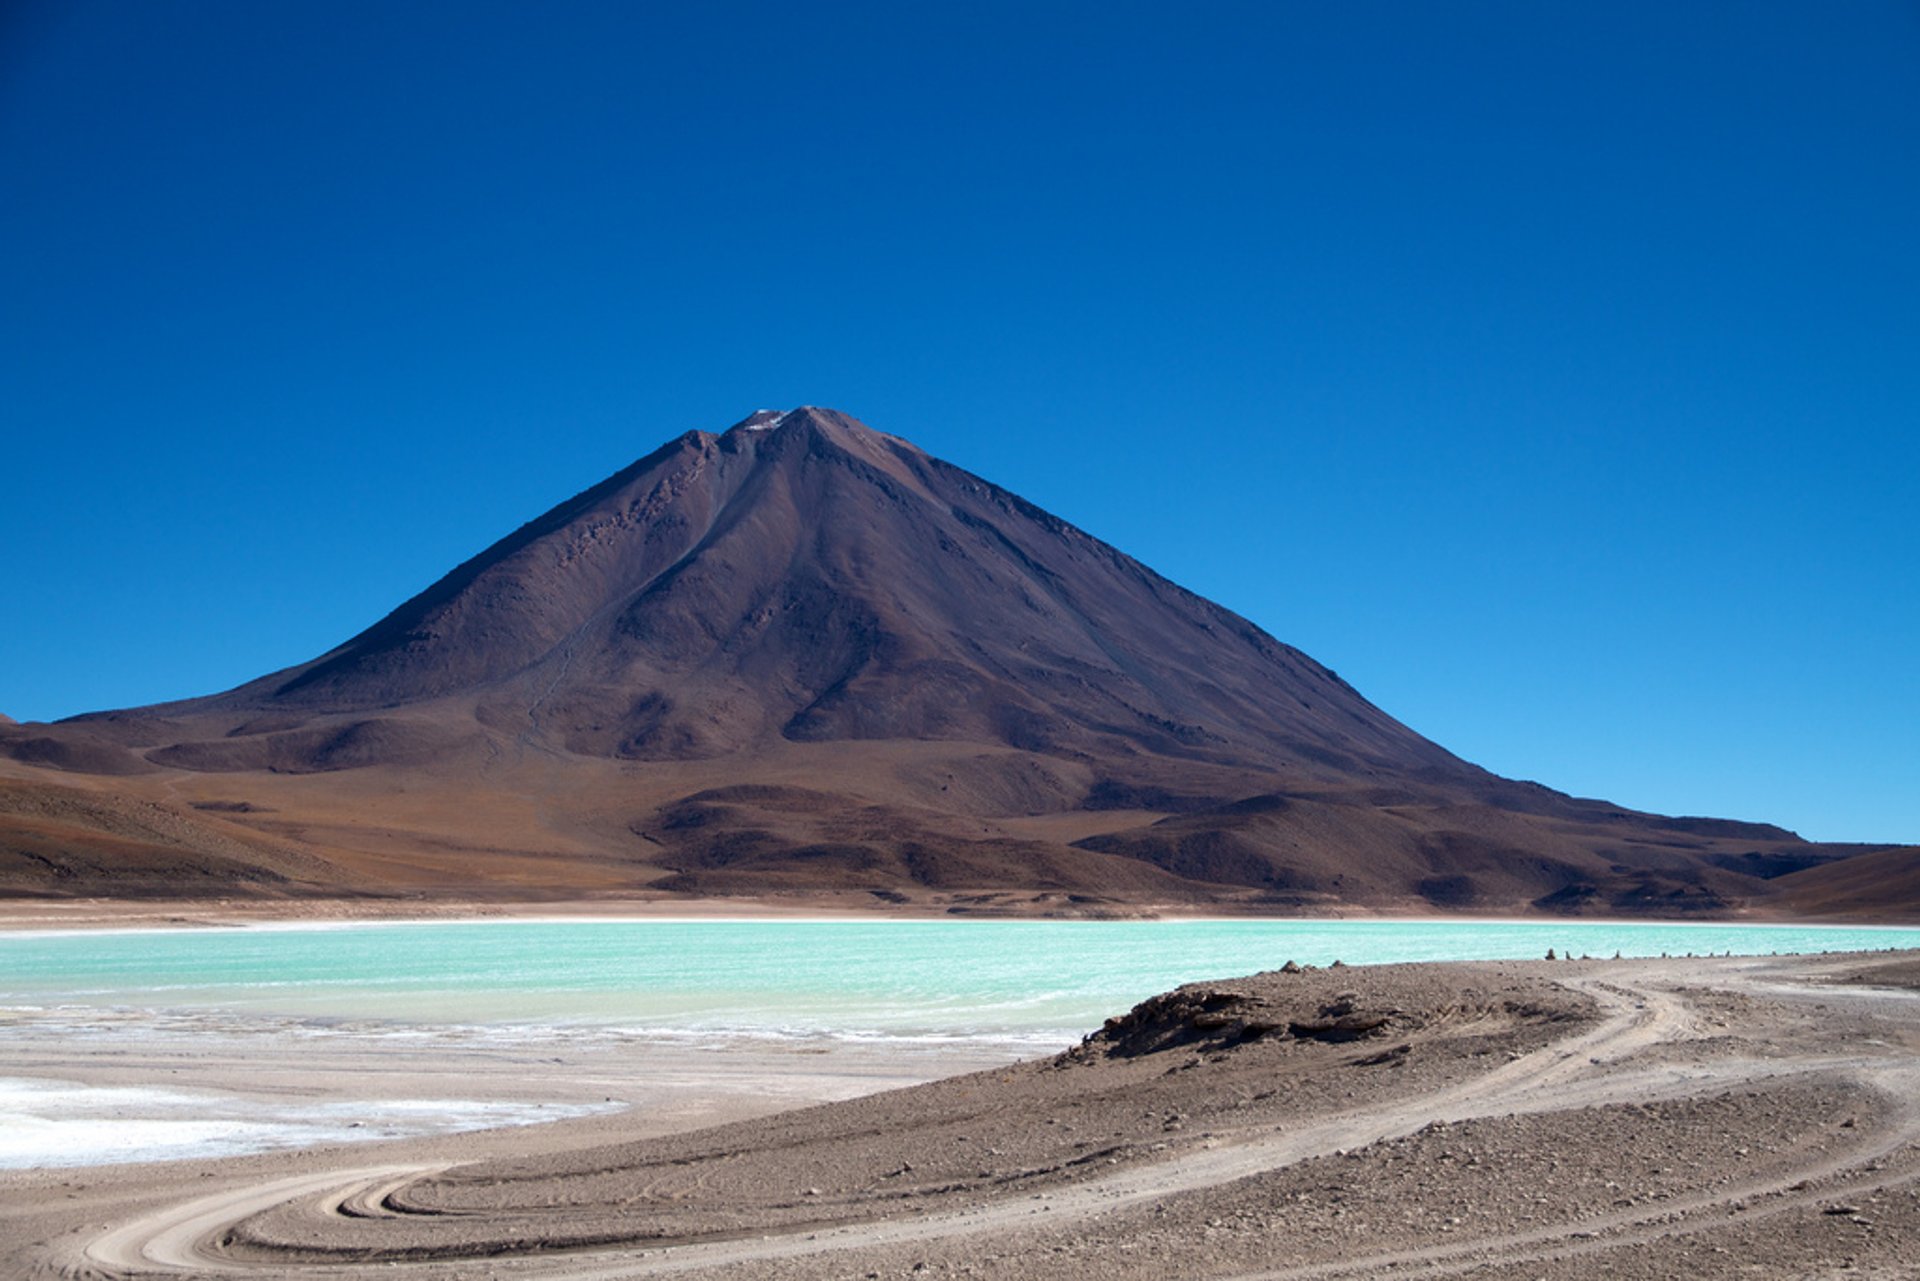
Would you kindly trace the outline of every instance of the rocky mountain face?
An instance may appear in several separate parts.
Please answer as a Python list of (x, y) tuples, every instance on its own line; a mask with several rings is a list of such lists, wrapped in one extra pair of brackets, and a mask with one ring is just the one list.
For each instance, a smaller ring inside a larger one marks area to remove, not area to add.
[[(216, 696), (44, 725), (0, 725), (0, 753), (13, 777), (201, 799), (229, 883), (248, 884), (236, 852), (258, 837), (276, 842), (275, 892), (622, 892), (855, 894), (981, 910), (1046, 900), (1092, 911), (1169, 901), (1308, 911), (1348, 906), (1573, 911), (1720, 912), (1767, 898), (1769, 881), (1852, 853), (1808, 845), (1778, 828), (1641, 815), (1488, 775), (1400, 725), (1312, 659), (1012, 493), (829, 409), (758, 412), (721, 434), (689, 432), (512, 533), (330, 653)], [(335, 870), (288, 882), (286, 849), (307, 848)], [(19, 859), (0, 883), (45, 889), (62, 878)], [(73, 889), (102, 880), (99, 861), (65, 877)]]

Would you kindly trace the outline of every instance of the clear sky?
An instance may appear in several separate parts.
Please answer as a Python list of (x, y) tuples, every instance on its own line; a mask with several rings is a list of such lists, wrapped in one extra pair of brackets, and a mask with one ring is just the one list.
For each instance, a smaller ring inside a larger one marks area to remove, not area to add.
[(214, 691), (323, 652), (515, 525), (688, 428), (721, 429), (758, 406), (833, 405), (1014, 489), (1313, 654), (1412, 727), (1496, 771), (1652, 810), (1774, 820), (1818, 839), (1920, 840), (1920, 7), (1912, 3), (799, 4), (5, 0), (0, 17), (0, 712), (32, 720)]

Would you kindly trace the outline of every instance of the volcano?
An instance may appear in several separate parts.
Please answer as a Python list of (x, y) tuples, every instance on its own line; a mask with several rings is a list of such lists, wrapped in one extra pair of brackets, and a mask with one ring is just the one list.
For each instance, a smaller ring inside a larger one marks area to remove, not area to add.
[(1399, 724), (1313, 659), (1012, 493), (831, 409), (757, 412), (723, 433), (688, 432), (491, 546), (357, 636), (314, 660), (209, 697), (40, 725), (0, 725), (0, 886), (17, 893), (539, 896), (800, 896), (968, 911), (1122, 912), (1185, 904), (1257, 911), (1434, 910), (1721, 914), (1772, 901), (1784, 886), (1863, 849), (1812, 845), (1769, 825), (1649, 816), (1490, 775)]

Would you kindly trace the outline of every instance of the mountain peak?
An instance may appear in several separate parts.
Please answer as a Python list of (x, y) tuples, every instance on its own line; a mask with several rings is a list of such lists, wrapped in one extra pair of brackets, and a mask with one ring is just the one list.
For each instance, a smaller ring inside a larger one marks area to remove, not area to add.
[(737, 432), (753, 433), (777, 430), (787, 426), (821, 426), (849, 428), (872, 433), (872, 429), (851, 416), (836, 410), (810, 405), (803, 405), (789, 410), (758, 409), (726, 430), (728, 435)]
[(773, 430), (781, 426), (793, 411), (783, 411), (771, 409), (758, 409), (726, 430), (728, 435), (737, 432), (759, 432)]
[(789, 410), (758, 409), (715, 438), (724, 451), (769, 460), (785, 457), (797, 459), (816, 453), (853, 459), (866, 466), (880, 470), (911, 489), (924, 488), (914, 473), (914, 465), (926, 461), (926, 454), (908, 440), (879, 431), (840, 410), (804, 404)]

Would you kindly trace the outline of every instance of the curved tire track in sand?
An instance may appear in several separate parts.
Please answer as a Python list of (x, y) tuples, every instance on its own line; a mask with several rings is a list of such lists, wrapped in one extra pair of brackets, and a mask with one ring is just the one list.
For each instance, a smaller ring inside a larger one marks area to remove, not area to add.
[(258, 1266), (224, 1259), (210, 1246), (231, 1226), (253, 1214), (293, 1200), (319, 1195), (330, 1216), (338, 1214), (345, 1202), (375, 1188), (384, 1196), (387, 1189), (441, 1170), (444, 1166), (386, 1166), (322, 1172), (201, 1197), (139, 1218), (96, 1237), (86, 1245), (82, 1258), (96, 1274), (139, 1276), (163, 1271), (196, 1275), (258, 1271)]
[[(668, 1274), (723, 1265), (1011, 1231), (1041, 1223), (1054, 1225), (1272, 1171), (1296, 1162), (1408, 1134), (1431, 1122), (1645, 1096), (1646, 1082), (1632, 1081), (1603, 1090), (1579, 1086), (1595, 1065), (1618, 1063), (1649, 1045), (1689, 1035), (1692, 1022), (1681, 999), (1653, 988), (1574, 978), (1565, 984), (1592, 997), (1603, 1010), (1599, 1023), (1463, 1083), (1379, 1109), (1345, 1113), (1120, 1171), (1090, 1182), (956, 1210), (936, 1210), (909, 1218), (871, 1220), (756, 1236), (562, 1254), (486, 1255), (491, 1270), (579, 1281)], [(361, 1168), (296, 1178), (190, 1201), (143, 1217), (96, 1238), (85, 1250), (86, 1262), (113, 1275), (291, 1272), (322, 1276), (345, 1266), (334, 1262), (273, 1261), (270, 1265), (223, 1256), (220, 1241), (237, 1223), (268, 1209), (307, 1201), (302, 1214), (319, 1236), (343, 1218), (397, 1217), (386, 1201), (396, 1190), (447, 1168), (436, 1165)], [(451, 1255), (437, 1260), (396, 1260), (382, 1269), (390, 1275), (430, 1275), (459, 1261)]]
[(690, 1273), (732, 1265), (815, 1258), (817, 1267), (836, 1267), (853, 1252), (937, 1242), (989, 1241), (1026, 1230), (1070, 1227), (1107, 1214), (1277, 1171), (1299, 1162), (1411, 1134), (1432, 1122), (1568, 1110), (1661, 1097), (1681, 1098), (1749, 1083), (1820, 1073), (1844, 1075), (1897, 1102), (1896, 1123), (1837, 1151), (1827, 1149), (1741, 1182), (1551, 1225), (1389, 1249), (1284, 1268), (1236, 1272), (1243, 1281), (1325, 1281), (1365, 1275), (1444, 1277), (1485, 1267), (1573, 1259), (1780, 1214), (1915, 1181), (1920, 1160), (1886, 1160), (1902, 1149), (1920, 1145), (1920, 1065), (1844, 1055), (1635, 1063), (1642, 1051), (1701, 1035), (1685, 995), (1649, 981), (1571, 975), (1559, 982), (1597, 1001), (1602, 1018), (1580, 1031), (1468, 1080), (1381, 1107), (1344, 1112), (1193, 1150), (1077, 1184), (916, 1214), (666, 1243), (601, 1246), (571, 1251), (500, 1253), (499, 1246), (409, 1258), (375, 1253), (357, 1262), (236, 1259), (221, 1244), (238, 1223), (273, 1208), (295, 1208), (316, 1242), (334, 1241), (349, 1220), (408, 1218), (389, 1199), (410, 1184), (445, 1171), (446, 1164), (359, 1167), (313, 1174), (196, 1198), (143, 1216), (92, 1239), (73, 1272), (90, 1276), (358, 1276), (377, 1266), (383, 1275), (422, 1279), (485, 1275), (551, 1281), (602, 1281)]

